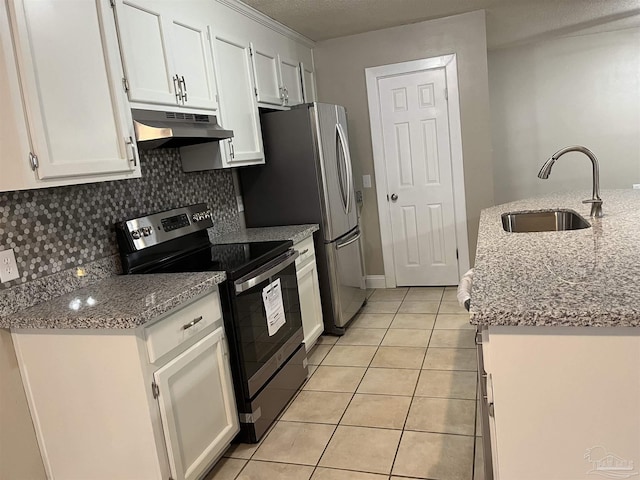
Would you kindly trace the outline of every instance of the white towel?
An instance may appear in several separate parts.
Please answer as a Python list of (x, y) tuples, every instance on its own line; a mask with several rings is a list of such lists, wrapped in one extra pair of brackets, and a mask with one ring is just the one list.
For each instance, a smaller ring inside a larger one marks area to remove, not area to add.
[(462, 277), (457, 290), (457, 298), (460, 305), (468, 310), (469, 310), (470, 301), (471, 297), (471, 291), (473, 280), (473, 269), (469, 269)]

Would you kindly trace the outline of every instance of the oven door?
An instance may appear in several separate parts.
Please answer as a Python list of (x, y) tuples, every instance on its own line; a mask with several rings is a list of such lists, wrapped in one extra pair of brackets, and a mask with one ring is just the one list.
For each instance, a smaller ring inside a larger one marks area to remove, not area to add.
[[(252, 398), (285, 363), (301, 344), (303, 339), (301, 316), (295, 264), (298, 252), (291, 249), (285, 253), (245, 276), (233, 282), (232, 288), (234, 316), (233, 324), (236, 334), (238, 357), (242, 363), (248, 396)], [(276, 329), (269, 329), (263, 294), (265, 289), (270, 290), (279, 280), (284, 316), (284, 323)]]

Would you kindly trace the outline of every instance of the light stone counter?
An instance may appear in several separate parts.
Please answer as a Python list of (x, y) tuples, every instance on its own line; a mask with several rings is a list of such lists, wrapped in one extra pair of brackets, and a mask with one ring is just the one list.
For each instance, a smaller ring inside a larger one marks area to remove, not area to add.
[(126, 329), (135, 328), (155, 318), (189, 300), (212, 289), (226, 279), (225, 272), (214, 272), (196, 273), (185, 273), (130, 275), (117, 275), (61, 296), (49, 300), (27, 309), (22, 310), (0, 318), (0, 328), (75, 329)]
[[(581, 204), (582, 200), (591, 197), (590, 192), (580, 192), (552, 195), (509, 203), (483, 210), (481, 215), (471, 300), (471, 322), (475, 324), (514, 326), (583, 326), (606, 327), (640, 327), (640, 190), (608, 190), (601, 193), (604, 217), (597, 219), (589, 217), (590, 205)], [(570, 208), (584, 217), (593, 226), (583, 230), (531, 233), (508, 233), (502, 229), (501, 214), (508, 212), (548, 209)]]
[(318, 224), (305, 224), (301, 225), (278, 226), (268, 227), (246, 228), (216, 236), (210, 236), (211, 242), (215, 244), (237, 243), (292, 240), (294, 244), (310, 236), (319, 229)]

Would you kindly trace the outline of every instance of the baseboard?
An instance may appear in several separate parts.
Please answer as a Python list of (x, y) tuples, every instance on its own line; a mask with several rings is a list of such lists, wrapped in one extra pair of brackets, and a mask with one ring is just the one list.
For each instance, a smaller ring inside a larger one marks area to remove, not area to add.
[(367, 288), (386, 288), (386, 280), (384, 275), (367, 275), (365, 278), (365, 283)]

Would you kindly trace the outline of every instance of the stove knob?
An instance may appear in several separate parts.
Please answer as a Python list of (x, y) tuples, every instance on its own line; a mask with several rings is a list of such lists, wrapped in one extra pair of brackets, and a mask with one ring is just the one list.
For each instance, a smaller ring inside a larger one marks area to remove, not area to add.
[(138, 230), (134, 230), (130, 232), (133, 239), (140, 239), (140, 231)]

